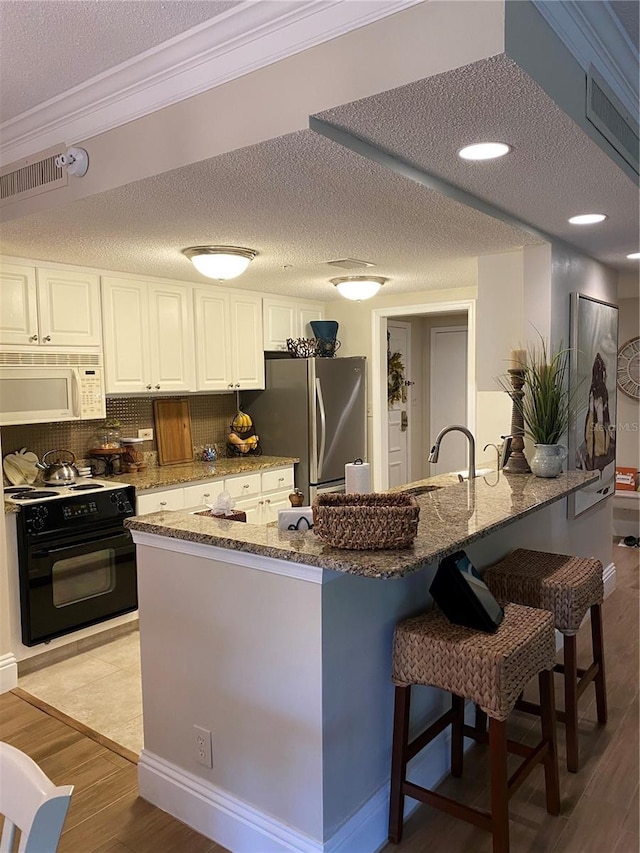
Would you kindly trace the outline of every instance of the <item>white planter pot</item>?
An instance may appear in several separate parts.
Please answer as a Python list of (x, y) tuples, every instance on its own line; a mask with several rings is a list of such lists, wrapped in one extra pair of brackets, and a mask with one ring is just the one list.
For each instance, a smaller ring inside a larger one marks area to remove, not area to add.
[(568, 453), (567, 449), (564, 445), (558, 444), (545, 445), (543, 444), (535, 444), (535, 449), (530, 464), (532, 472), (538, 477), (551, 478), (558, 476), (562, 471), (564, 461), (567, 457)]

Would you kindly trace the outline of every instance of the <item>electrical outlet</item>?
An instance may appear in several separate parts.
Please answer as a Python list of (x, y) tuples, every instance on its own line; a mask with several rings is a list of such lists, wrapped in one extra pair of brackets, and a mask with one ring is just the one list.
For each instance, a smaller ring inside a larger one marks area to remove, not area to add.
[(211, 732), (194, 724), (193, 728), (194, 734), (194, 740), (195, 758), (198, 763), (211, 769), (213, 765), (212, 758), (212, 751)]
[(149, 440), (153, 440), (154, 432), (153, 428), (149, 428), (147, 429), (138, 429), (138, 438)]

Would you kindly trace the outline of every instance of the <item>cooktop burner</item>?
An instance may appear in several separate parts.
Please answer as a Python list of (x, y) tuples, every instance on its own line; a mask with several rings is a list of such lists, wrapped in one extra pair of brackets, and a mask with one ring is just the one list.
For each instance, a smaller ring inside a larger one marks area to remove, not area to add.
[(75, 485), (69, 486), (69, 490), (73, 491), (94, 490), (103, 488), (103, 484), (93, 483), (91, 484), (85, 484)]
[(17, 495), (21, 493), (31, 492), (35, 491), (35, 488), (31, 486), (18, 486), (16, 487), (4, 488), (4, 494), (8, 494)]
[(58, 493), (52, 491), (34, 490), (29, 489), (16, 494), (14, 492), (14, 500), (36, 500), (53, 496), (56, 496)]

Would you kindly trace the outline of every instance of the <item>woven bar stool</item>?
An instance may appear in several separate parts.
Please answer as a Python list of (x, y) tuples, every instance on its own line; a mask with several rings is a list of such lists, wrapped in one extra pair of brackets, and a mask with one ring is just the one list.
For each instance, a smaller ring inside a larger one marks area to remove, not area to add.
[[(508, 603), (503, 621), (495, 633), (486, 633), (453, 624), (437, 609), (399, 623), (394, 632), (392, 681), (396, 684), (393, 735), (389, 826), (389, 841), (400, 843), (403, 829), (404, 798), (409, 796), (493, 833), (493, 853), (509, 853), (508, 800), (538, 762), (544, 764), (547, 812), (559, 814), (560, 805), (554, 717), (553, 668), (555, 657), (553, 621), (551, 613)], [(406, 764), (451, 723), (451, 774), (459, 777), (463, 770), (463, 739), (465, 735), (490, 745), (491, 813), (480, 811), (410, 782), (406, 777)], [(542, 740), (533, 748), (507, 740), (506, 720), (524, 686), (537, 674), (539, 682), (542, 710)], [(410, 698), (412, 685), (424, 685), (441, 688), (452, 694), (452, 708), (410, 742), (409, 737)], [(489, 734), (464, 724), (464, 699), (477, 702), (490, 718)], [(517, 754), (525, 759), (510, 779), (507, 774), (508, 751)]]
[[(567, 768), (571, 772), (577, 772), (579, 765), (578, 734), (578, 701), (590, 683), (594, 681), (598, 724), (604, 725), (607, 720), (607, 707), (601, 606), (603, 601), (602, 563), (598, 560), (522, 549), (518, 549), (484, 573), (483, 578), (496, 598), (501, 601), (508, 601), (552, 611), (556, 628), (564, 635), (563, 664), (556, 664), (555, 670), (564, 674), (565, 712), (557, 712), (557, 719), (566, 725)], [(593, 661), (587, 670), (577, 668), (576, 636), (581, 623), (590, 608)], [(519, 701), (516, 708), (533, 713), (539, 713), (539, 707), (529, 702)]]

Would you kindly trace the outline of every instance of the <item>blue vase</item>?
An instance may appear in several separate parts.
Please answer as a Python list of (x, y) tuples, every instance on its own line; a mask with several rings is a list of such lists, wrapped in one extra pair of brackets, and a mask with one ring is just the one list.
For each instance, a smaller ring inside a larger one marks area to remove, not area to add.
[(315, 338), (326, 343), (334, 343), (336, 339), (339, 323), (334, 320), (317, 320), (309, 322)]

